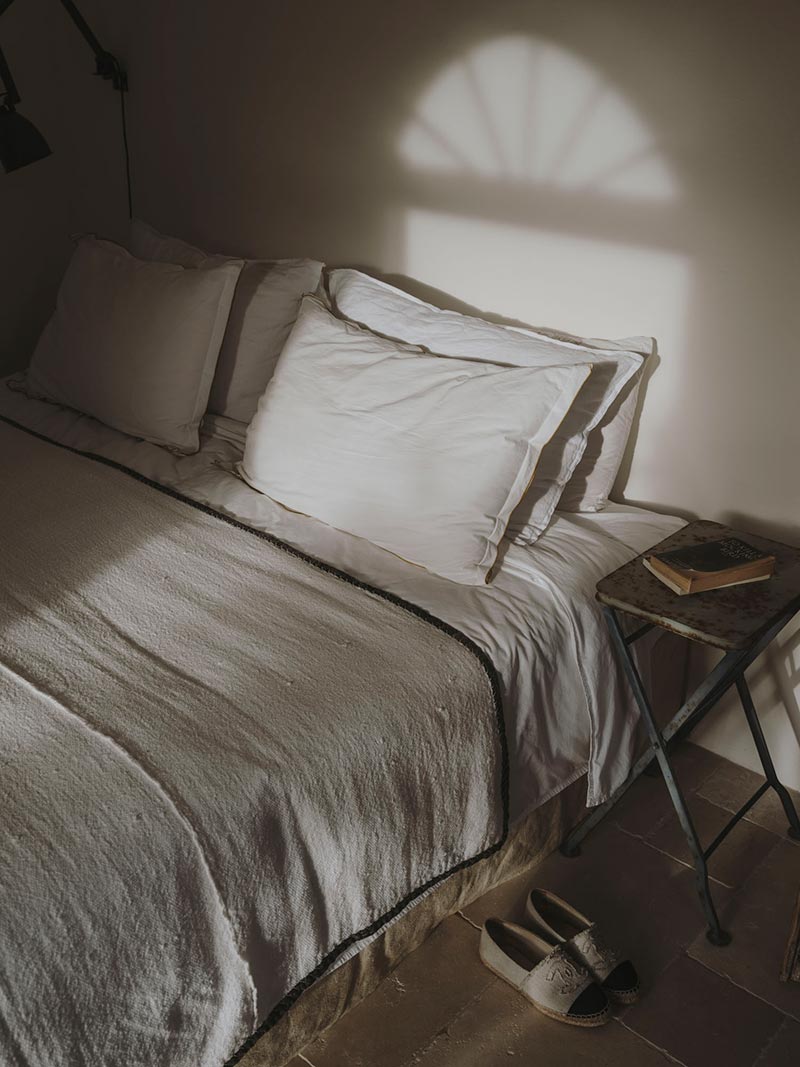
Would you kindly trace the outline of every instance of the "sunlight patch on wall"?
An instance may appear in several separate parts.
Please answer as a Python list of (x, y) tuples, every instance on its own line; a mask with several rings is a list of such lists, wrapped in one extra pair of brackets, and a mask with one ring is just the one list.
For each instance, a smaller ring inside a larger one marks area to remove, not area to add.
[(517, 181), (576, 191), (644, 199), (668, 200), (677, 196), (677, 183), (641, 117), (622, 95), (584, 61), (553, 44), (514, 35), (489, 41), (447, 66), (426, 91), (400, 137), (399, 150), (402, 159), (414, 169)]
[(489, 314), (585, 335), (612, 338), (641, 334), (656, 337), (660, 359), (657, 375), (658, 388), (648, 395), (647, 433), (640, 435), (636, 448), (637, 465), (628, 487), (632, 499), (649, 499), (649, 482), (661, 469), (668, 454), (659, 427), (673, 427), (682, 401), (690, 363), (686, 334), (691, 272), (688, 259), (680, 254), (601, 240), (578, 238), (540, 229), (412, 209), (405, 212), (406, 273)]
[(639, 333), (652, 334), (661, 329), (668, 334), (670, 348), (685, 348), (684, 328), (690, 281), (687, 259), (684, 255), (602, 240), (575, 237), (535, 228), (414, 209), (405, 212), (405, 269), (409, 275), (483, 309), (499, 314), (591, 335), (616, 336)]

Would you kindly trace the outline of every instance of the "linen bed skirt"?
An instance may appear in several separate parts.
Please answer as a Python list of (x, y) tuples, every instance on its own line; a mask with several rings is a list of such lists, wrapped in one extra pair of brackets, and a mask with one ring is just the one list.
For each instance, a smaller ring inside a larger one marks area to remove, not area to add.
[(426, 940), (435, 927), (448, 916), (469, 904), (490, 889), (538, 864), (559, 845), (568, 830), (585, 813), (586, 779), (583, 774), (579, 779), (511, 826), (506, 842), (500, 850), (482, 861), (452, 875), (414, 905), (361, 951), (304, 991), (295, 1004), (239, 1058), (229, 1061), (239, 1067), (281, 1067), (350, 1009), (371, 993), (402, 960)]

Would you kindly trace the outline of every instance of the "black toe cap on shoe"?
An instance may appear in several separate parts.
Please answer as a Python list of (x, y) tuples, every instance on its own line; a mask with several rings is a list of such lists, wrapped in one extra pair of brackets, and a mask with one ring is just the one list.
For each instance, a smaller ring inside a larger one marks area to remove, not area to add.
[(598, 1015), (608, 1010), (608, 1000), (605, 993), (594, 981), (578, 996), (571, 1006), (568, 1013), (571, 1017), (584, 1018)]
[(602, 983), (605, 990), (611, 995), (631, 994), (638, 990), (639, 984), (639, 977), (631, 961), (625, 960), (614, 968)]

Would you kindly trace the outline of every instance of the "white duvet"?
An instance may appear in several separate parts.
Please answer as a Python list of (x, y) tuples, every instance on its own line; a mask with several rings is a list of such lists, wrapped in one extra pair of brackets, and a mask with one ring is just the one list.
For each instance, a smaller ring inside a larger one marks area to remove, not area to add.
[(683, 520), (613, 503), (597, 514), (557, 514), (546, 532), (532, 547), (501, 543), (501, 558), (491, 585), (480, 587), (458, 585), (405, 562), (366, 541), (287, 510), (243, 483), (233, 470), (242, 453), (241, 424), (218, 418), (207, 419), (200, 453), (183, 458), (110, 429), (92, 419), (47, 403), (31, 400), (0, 383), (0, 412), (62, 443), (105, 456), (280, 539), (363, 580), (419, 606), (458, 629), (484, 649), (500, 674), (509, 747), (511, 819), (540, 804), (587, 771), (587, 803), (600, 804), (626, 778), (641, 735), (628, 687), (614, 656), (593, 590), (599, 578), (683, 525)]

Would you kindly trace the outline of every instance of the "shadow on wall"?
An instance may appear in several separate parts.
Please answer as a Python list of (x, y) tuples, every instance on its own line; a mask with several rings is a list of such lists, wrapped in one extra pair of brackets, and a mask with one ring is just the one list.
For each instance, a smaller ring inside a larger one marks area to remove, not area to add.
[[(423, 93), (412, 116), (400, 130), (396, 146), (398, 206), (386, 208), (387, 244), (404, 272), (381, 273), (383, 278), (432, 303), (510, 325), (534, 325), (612, 337), (651, 333), (660, 322), (659, 343), (668, 347), (670, 373), (659, 398), (661, 409), (674, 409), (680, 365), (687, 359), (686, 315), (691, 285), (691, 261), (678, 236), (674, 212), (681, 195), (679, 183), (652, 132), (625, 97), (587, 63), (555, 44), (528, 35), (508, 35), (476, 45), (437, 75)], [(629, 472), (647, 386), (661, 359), (657, 354), (646, 365), (630, 444), (617, 486), (621, 490)], [(376, 274), (374, 264), (355, 264)], [(546, 309), (548, 322), (538, 321)]]
[[(691, 283), (691, 260), (676, 238), (673, 209), (680, 198), (680, 185), (647, 125), (620, 92), (586, 62), (553, 43), (525, 35), (507, 35), (476, 45), (434, 78), (399, 135), (397, 150), (405, 188), (402, 207), (390, 212), (390, 243), (405, 265), (405, 286), (422, 296), (419, 282), (436, 288), (438, 302), (454, 307), (451, 291), (496, 321), (533, 324), (613, 337), (650, 332), (661, 322), (660, 344), (666, 344), (673, 372), (660, 397), (662, 407), (673, 408), (678, 398), (667, 387), (676, 382), (675, 368), (686, 356), (685, 321)], [(660, 360), (648, 364), (621, 484), (626, 480), (648, 382)], [(536, 321), (546, 308), (549, 322)]]

